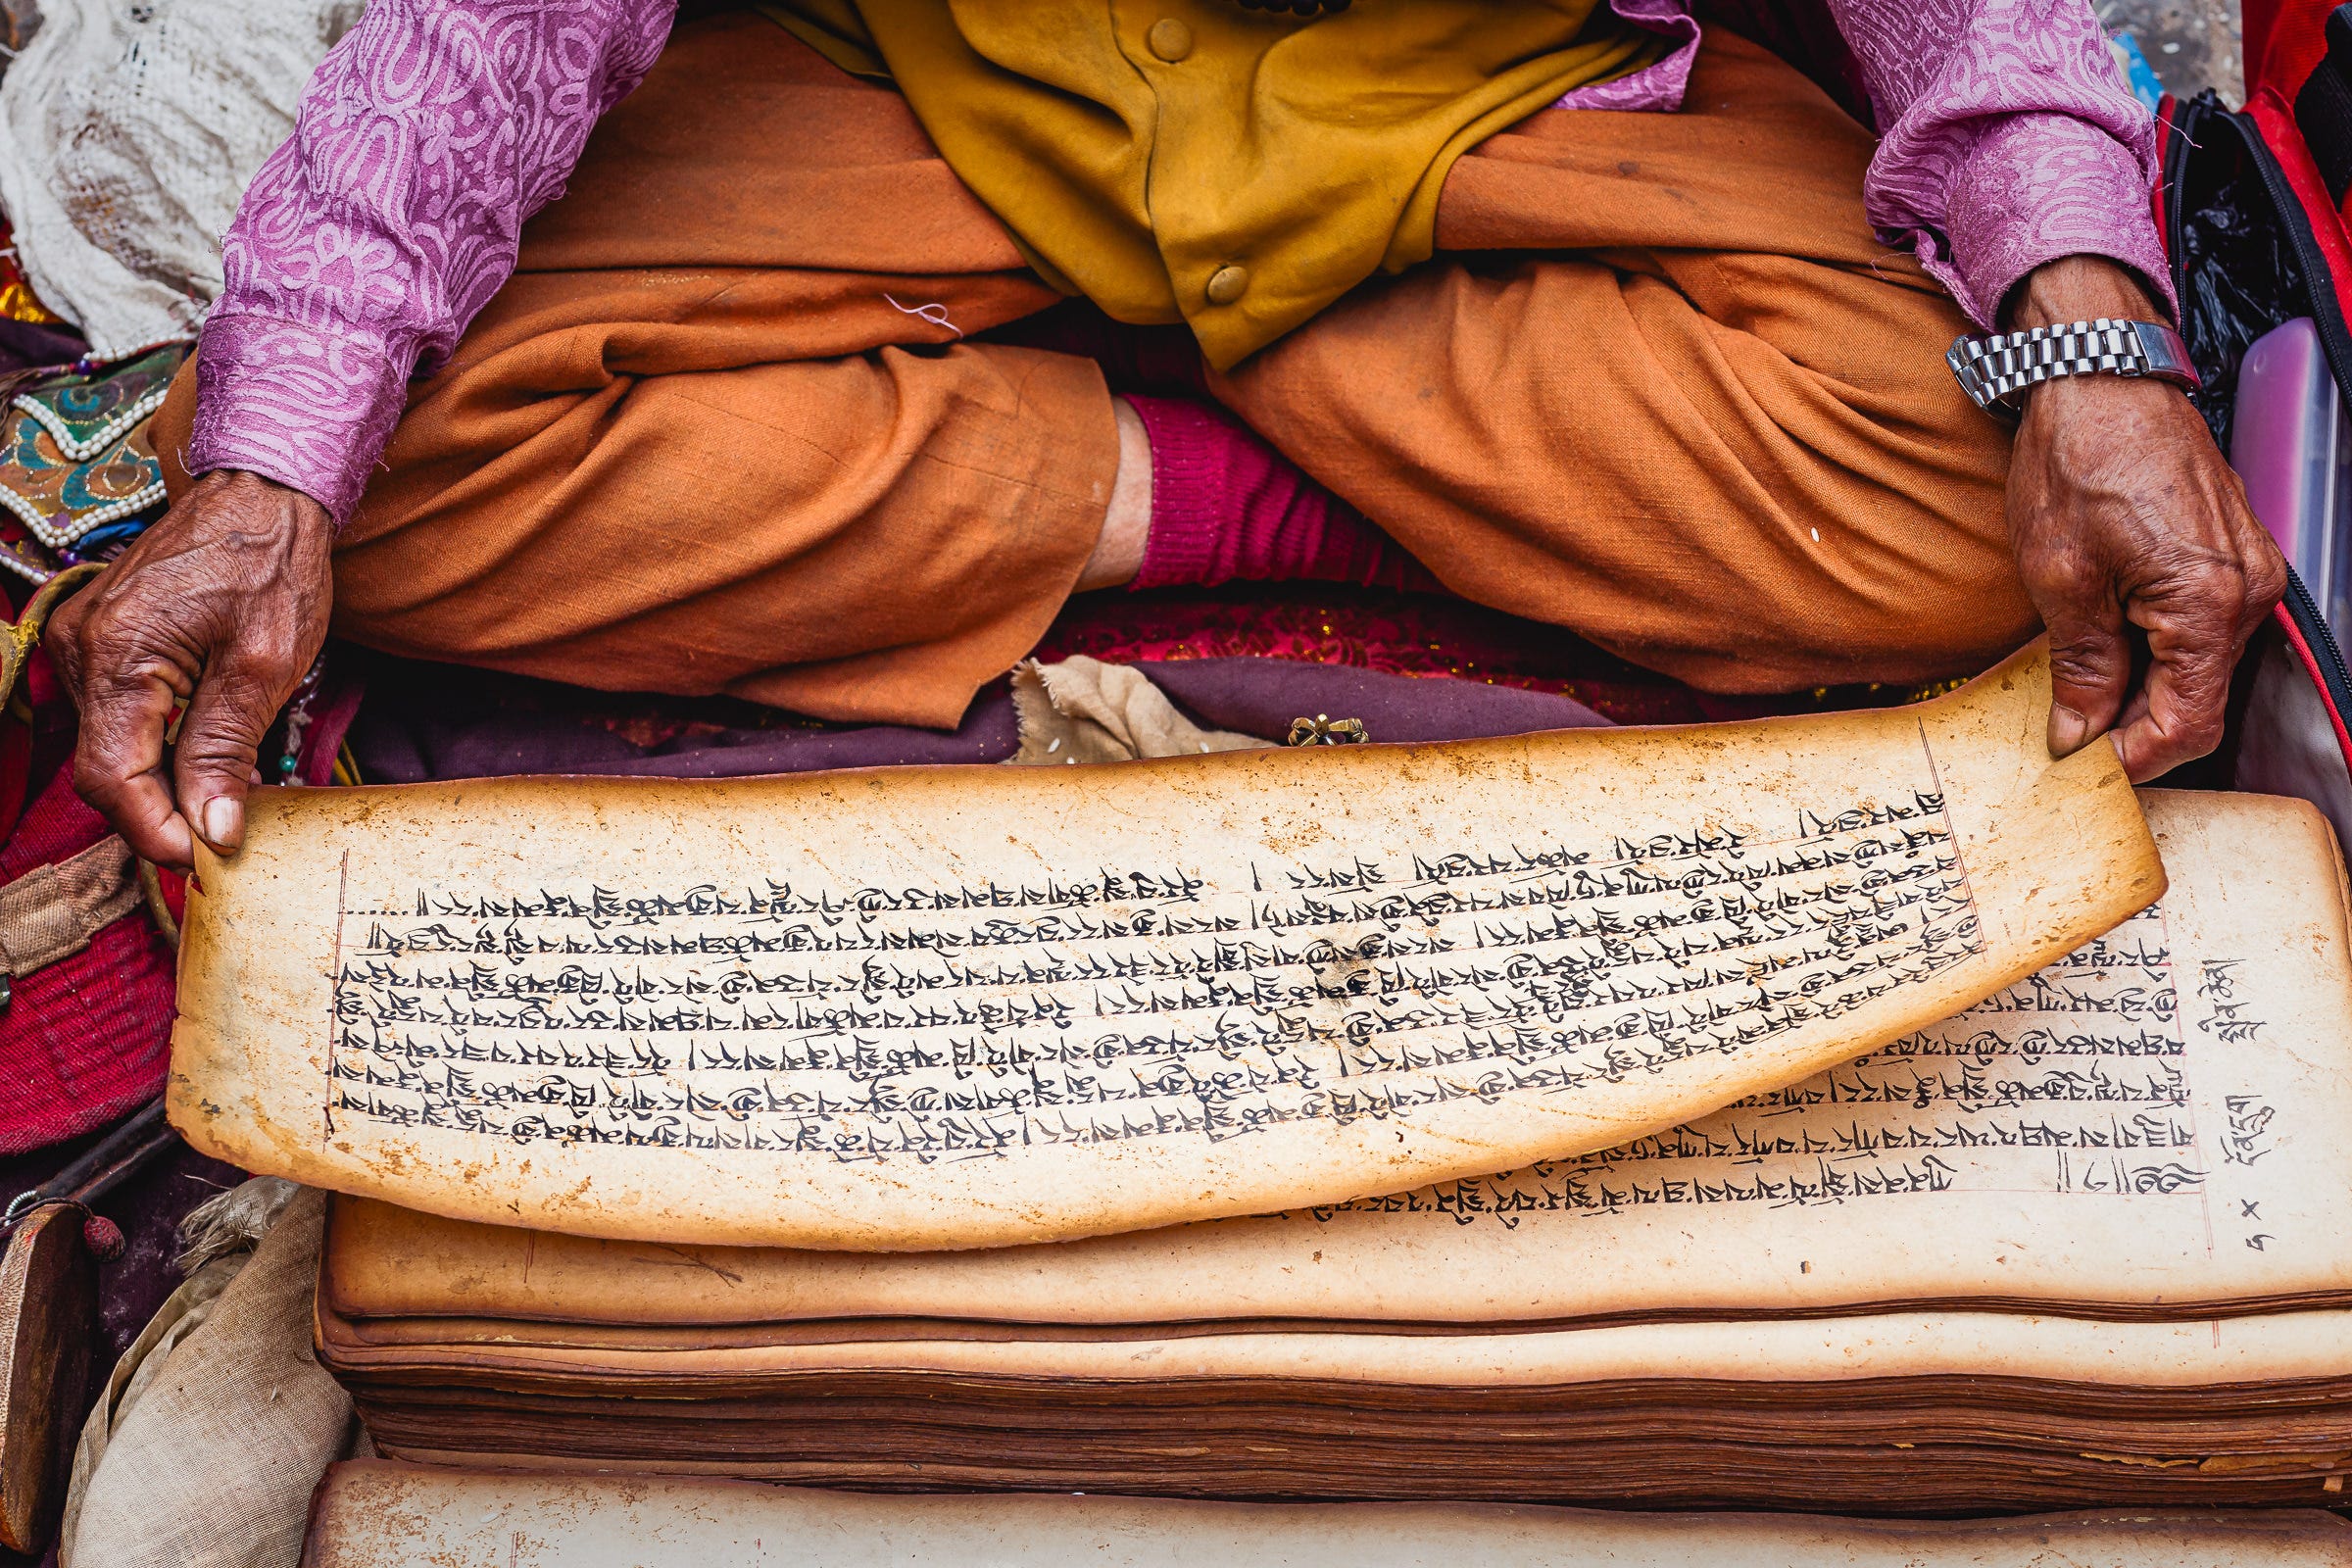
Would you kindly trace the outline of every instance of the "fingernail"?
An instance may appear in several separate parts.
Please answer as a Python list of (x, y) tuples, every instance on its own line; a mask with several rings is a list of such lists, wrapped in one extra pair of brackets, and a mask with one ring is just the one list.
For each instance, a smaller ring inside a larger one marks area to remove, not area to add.
[(2063, 758), (2071, 755), (2082, 747), (2088, 737), (2089, 727), (2087, 720), (2082, 713), (2062, 705), (2052, 705), (2048, 731), (2048, 746), (2054, 758)]
[(203, 815), (205, 838), (214, 849), (224, 851), (234, 847), (241, 828), (241, 808), (237, 802), (224, 796), (215, 798), (205, 806)]

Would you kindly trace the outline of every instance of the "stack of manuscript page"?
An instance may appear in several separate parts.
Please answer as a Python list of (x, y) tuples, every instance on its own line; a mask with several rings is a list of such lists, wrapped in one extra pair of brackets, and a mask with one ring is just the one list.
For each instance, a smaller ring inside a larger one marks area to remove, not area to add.
[(771, 1568), (780, 1561), (822, 1563), (828, 1568), (956, 1568), (1016, 1563), (1032, 1568), (1296, 1568), (1301, 1564), (1347, 1564), (1350, 1568), (2342, 1568), (2352, 1565), (2352, 1524), (2316, 1510), (2153, 1515), (2140, 1510), (1957, 1522), (1897, 1523), (1800, 1517), (1665, 1516), (1481, 1505), (1209, 1503), (1090, 1496), (874, 1496), (757, 1486), (720, 1480), (625, 1478), (600, 1475), (497, 1476), (358, 1460), (331, 1470), (313, 1511), (303, 1568), (638, 1568), (649, 1562), (710, 1568)]
[(2327, 824), (2306, 805), (2257, 796), (2142, 793), (2171, 885), (2160, 902), (1981, 1004), (1800, 1081), (1610, 1150), (1348, 1202), (989, 1250), (864, 1252), (583, 1237), (426, 1214), (360, 1197), (333, 1205), (318, 1300), (319, 1348), (390, 1457), (504, 1468), (608, 1467), (869, 1487), (1109, 1491), (1196, 1496), (1547, 1500), (1917, 1514), (2042, 1507), (2335, 1503), (2352, 1448), (2352, 982), (2342, 866)]

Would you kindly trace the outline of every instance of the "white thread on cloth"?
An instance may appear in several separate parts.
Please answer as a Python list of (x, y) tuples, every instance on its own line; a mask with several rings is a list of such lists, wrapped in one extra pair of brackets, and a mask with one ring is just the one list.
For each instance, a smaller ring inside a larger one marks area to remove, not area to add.
[(949, 318), (945, 305), (938, 302), (928, 302), (915, 307), (906, 306), (886, 292), (883, 296), (888, 303), (903, 314), (916, 317), (930, 323), (947, 329), (955, 333), (958, 339), (966, 334)]

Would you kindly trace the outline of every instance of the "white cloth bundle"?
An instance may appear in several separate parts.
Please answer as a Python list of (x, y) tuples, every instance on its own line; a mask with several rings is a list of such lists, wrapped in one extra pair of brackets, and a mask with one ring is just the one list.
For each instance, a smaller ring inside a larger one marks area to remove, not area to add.
[(158, 342), (191, 335), (222, 286), (219, 242), (254, 171), (290, 132), (301, 92), (324, 52), (360, 18), (365, 0), (46, 0), (39, 31), (0, 80), (0, 205), (12, 222), (21, 265), (43, 302), (80, 326), (98, 357), (112, 359)]
[(180, 1264), (190, 1274), (122, 1359), (81, 1432), (61, 1534), (62, 1568), (296, 1568), (313, 1490), (330, 1461), (372, 1452), (353, 1419), (349, 1396), (313, 1356), (311, 1319), (324, 1211), (324, 1194), (261, 1177), (203, 1206), (181, 1235), (196, 1244)]

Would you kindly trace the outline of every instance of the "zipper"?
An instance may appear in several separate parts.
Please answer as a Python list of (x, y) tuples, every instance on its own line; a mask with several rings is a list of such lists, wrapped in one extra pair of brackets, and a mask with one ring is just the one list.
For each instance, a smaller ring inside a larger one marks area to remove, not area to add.
[[(2246, 114), (2225, 112), (2217, 118), (2230, 125), (2261, 180), (2295, 254), (2308, 305), (2338, 391), (2352, 402), (2352, 330), (2348, 330), (2334, 289), (2328, 285), (2331, 274), (2310, 223), (2278, 165)], [(2343, 666), (2340, 651), (2335, 657), (2339, 672)]]
[(2171, 101), (2171, 112), (2159, 124), (2163, 136), (2159, 176), (2164, 202), (2164, 242), (2169, 260), (2175, 298), (2185, 303), (2187, 299), (2184, 245), (2184, 187), (2189, 153), (2196, 142), (2183, 121), (2190, 118), (2202, 119), (2206, 112), (2203, 95), (2185, 102), (2176, 98)]
[(2327, 701), (2336, 714), (2352, 721), (2352, 669), (2348, 669), (2345, 657), (2303, 580), (2289, 565), (2286, 593), (2283, 602), (2319, 667)]
[[(2165, 235), (2177, 297), (2186, 302), (2184, 248), (2181, 243), (2186, 204), (2184, 188), (2189, 156), (2203, 141), (2208, 124), (2227, 123), (2260, 179), (2296, 258), (2306, 301), (2339, 393), (2352, 402), (2352, 337), (2329, 280), (2330, 273), (2308, 219), (2249, 116), (2220, 108), (2219, 101), (2202, 93), (2184, 105), (2178, 104), (2166, 129), (2161, 172), (2166, 193)], [(2327, 702), (2336, 714), (2352, 721), (2352, 669), (2309, 590), (2290, 566), (2283, 604), (2318, 666)]]

